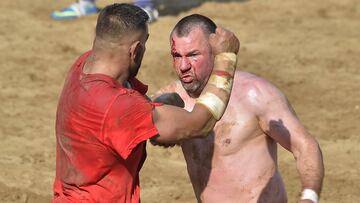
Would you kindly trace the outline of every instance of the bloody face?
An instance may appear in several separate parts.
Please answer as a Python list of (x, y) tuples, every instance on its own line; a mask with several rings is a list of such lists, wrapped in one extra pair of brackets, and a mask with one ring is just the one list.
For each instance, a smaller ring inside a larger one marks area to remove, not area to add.
[(184, 88), (190, 96), (195, 98), (198, 97), (205, 86), (210, 75), (213, 67), (213, 57), (211, 53), (211, 49), (208, 40), (208, 36), (199, 28), (195, 28), (186, 36), (178, 37), (175, 32), (171, 38), (171, 53), (173, 57), (173, 65), (180, 80)]

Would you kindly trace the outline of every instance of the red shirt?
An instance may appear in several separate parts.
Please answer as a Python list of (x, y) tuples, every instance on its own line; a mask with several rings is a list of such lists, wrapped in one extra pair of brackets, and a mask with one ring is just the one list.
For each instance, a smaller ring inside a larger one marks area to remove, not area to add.
[(65, 82), (62, 94), (58, 105), (56, 121), (56, 139), (57, 143), (56, 164), (56, 176), (54, 184), (54, 195), (53, 202), (99, 202), (110, 203), (114, 202), (127, 203), (136, 203), (140, 202), (139, 172), (146, 157), (145, 145), (147, 139), (159, 133), (152, 122), (152, 110), (155, 105), (143, 97), (148, 88), (136, 79), (129, 81), (137, 91), (125, 88), (110, 77), (102, 74), (85, 74), (81, 71), (85, 60), (91, 52), (87, 52), (78, 59), (72, 67)]

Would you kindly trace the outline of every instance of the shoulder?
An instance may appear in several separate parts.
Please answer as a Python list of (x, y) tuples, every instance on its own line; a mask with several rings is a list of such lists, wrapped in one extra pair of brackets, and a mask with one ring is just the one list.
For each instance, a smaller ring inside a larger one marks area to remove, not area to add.
[(153, 103), (148, 101), (145, 97), (138, 92), (133, 90), (127, 90), (125, 93), (116, 95), (111, 102), (110, 102), (106, 111), (106, 118), (111, 120), (113, 119), (127, 121), (131, 120), (135, 120), (144, 116), (151, 116), (154, 105)]
[(248, 95), (252, 95), (256, 92), (258, 96), (265, 96), (268, 94), (276, 93), (277, 94), (282, 94), (282, 92), (272, 83), (266, 79), (251, 73), (247, 72), (240, 71), (236, 71), (235, 75), (234, 84), (235, 91), (240, 91)]
[(150, 103), (145, 96), (138, 92), (139, 91), (123, 88), (126, 89), (121, 92), (122, 93), (117, 94), (115, 99), (113, 103), (116, 105), (122, 106), (121, 107), (121, 108), (125, 109), (133, 107), (139, 107), (144, 104), (149, 104), (150, 106)]
[(240, 71), (236, 71), (233, 90), (237, 97), (242, 100), (246, 103), (253, 106), (260, 107), (266, 106), (271, 103), (269, 102), (281, 100), (286, 100), (285, 95), (274, 84), (262, 77), (255, 75), (251, 73)]
[(176, 80), (172, 82), (167, 85), (162, 87), (159, 91), (171, 92), (176, 91), (180, 86), (181, 88), (181, 82), (178, 80)]
[(160, 88), (155, 94), (155, 96), (158, 96), (165, 93), (177, 92), (180, 96), (182, 96), (186, 93), (182, 86), (180, 81), (178, 80), (176, 80), (167, 85)]

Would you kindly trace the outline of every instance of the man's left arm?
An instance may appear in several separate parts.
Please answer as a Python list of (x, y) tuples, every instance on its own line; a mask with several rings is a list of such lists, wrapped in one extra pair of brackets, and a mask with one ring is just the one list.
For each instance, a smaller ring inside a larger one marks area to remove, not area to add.
[[(149, 100), (152, 100), (153, 102), (176, 106), (183, 108), (185, 107), (185, 104), (183, 100), (180, 96), (176, 91), (177, 87), (177, 81), (175, 81), (170, 84), (159, 89), (155, 94), (150, 96)], [(158, 142), (154, 139), (150, 139), (150, 143), (155, 146), (159, 146), (164, 147), (166, 148), (175, 146), (176, 145), (180, 143), (173, 144), (165, 143), (160, 143)]]
[(324, 169), (322, 153), (318, 143), (315, 139), (300, 122), (284, 94), (282, 93), (275, 87), (271, 85), (264, 85), (263, 88), (259, 88), (259, 95), (261, 101), (259, 118), (261, 126), (265, 133), (271, 137), (283, 147), (292, 153), (296, 161), (296, 166), (301, 178), (302, 190), (302, 196), (300, 202), (317, 202), (321, 191), (324, 174)]

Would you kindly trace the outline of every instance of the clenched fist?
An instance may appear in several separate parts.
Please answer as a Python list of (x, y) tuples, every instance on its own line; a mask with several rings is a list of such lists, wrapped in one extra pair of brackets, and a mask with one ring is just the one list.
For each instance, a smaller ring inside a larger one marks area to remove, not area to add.
[(232, 52), (236, 54), (238, 53), (240, 45), (240, 43), (237, 37), (230, 31), (220, 27), (218, 27), (215, 33), (210, 34), (209, 38), (209, 42), (211, 46), (213, 54), (214, 55), (216, 55), (223, 52)]
[(154, 99), (154, 102), (158, 102), (163, 103), (169, 105), (177, 106), (183, 108), (184, 108), (185, 104), (181, 97), (180, 97), (178, 93), (172, 92), (174, 93), (165, 93), (161, 95)]

